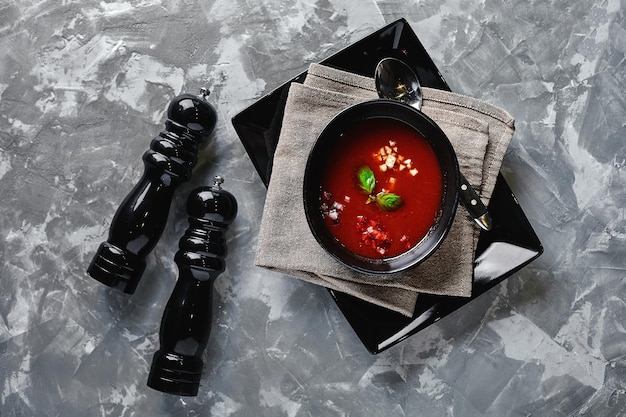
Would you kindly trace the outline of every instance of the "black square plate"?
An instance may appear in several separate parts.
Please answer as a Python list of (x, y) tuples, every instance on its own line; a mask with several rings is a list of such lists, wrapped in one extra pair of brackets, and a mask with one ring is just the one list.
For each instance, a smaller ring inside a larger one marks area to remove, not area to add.
[[(474, 278), (471, 298), (440, 296), (420, 294), (413, 317), (408, 317), (340, 292), (329, 290), (332, 297), (364, 345), (371, 353), (376, 354), (405, 339), (473, 300), (535, 259), (543, 253), (542, 245), (504, 178), (500, 173), (489, 205), (494, 227), (488, 232), (481, 232), (475, 257)], [(387, 56), (400, 57), (412, 66), (417, 73), (423, 86), (440, 89), (451, 90), (406, 20), (400, 19), (347, 47), (321, 62), (325, 65), (366, 76), (372, 76), (376, 65), (381, 58)], [(261, 178), (267, 187), (269, 182), (273, 152), (277, 143), (287, 90), (290, 82), (304, 82), (307, 73), (303, 73), (288, 81), (233, 117), (232, 122), (239, 137)]]

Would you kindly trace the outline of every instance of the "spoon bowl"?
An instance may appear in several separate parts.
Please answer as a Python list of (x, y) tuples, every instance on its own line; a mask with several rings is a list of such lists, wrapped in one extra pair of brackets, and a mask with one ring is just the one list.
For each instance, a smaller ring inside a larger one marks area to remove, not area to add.
[(399, 101), (412, 106), (421, 111), (422, 97), (421, 86), (418, 77), (409, 66), (399, 59), (389, 57), (381, 60), (377, 66), (375, 72), (375, 81), (377, 91), (380, 97)]

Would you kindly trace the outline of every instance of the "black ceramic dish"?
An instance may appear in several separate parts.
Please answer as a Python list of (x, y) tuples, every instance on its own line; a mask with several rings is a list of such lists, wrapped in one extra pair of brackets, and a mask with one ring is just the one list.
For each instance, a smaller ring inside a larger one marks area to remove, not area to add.
[[(308, 223), (312, 233), (320, 245), (333, 257), (345, 265), (359, 272), (369, 274), (383, 274), (399, 272), (415, 266), (427, 259), (442, 243), (452, 224), (456, 211), (459, 195), (459, 167), (455, 152), (449, 140), (436, 123), (423, 113), (404, 103), (385, 99), (377, 99), (356, 104), (342, 111), (327, 124), (318, 137), (309, 155), (305, 170), (303, 186), (304, 207)], [(443, 186), (439, 212), (432, 226), (424, 238), (409, 250), (397, 256), (380, 258), (364, 257), (349, 250), (331, 234), (320, 211), (321, 181), (330, 163), (329, 156), (336, 154), (336, 150), (342, 146), (342, 142), (347, 137), (346, 133), (360, 123), (367, 121), (390, 119), (407, 125), (427, 141), (437, 157), (442, 173)]]
[[(425, 328), (467, 304), (527, 265), (543, 253), (542, 245), (504, 177), (500, 173), (488, 207), (493, 223), (491, 231), (481, 231), (475, 255), (474, 278), (471, 298), (438, 296), (423, 294), (418, 298), (413, 316), (408, 317), (340, 292), (328, 290), (332, 297), (367, 350), (375, 354), (383, 351)], [(374, 74), (376, 65), (382, 57), (391, 56), (402, 57), (416, 72), (423, 87), (451, 90), (406, 20), (401, 19), (391, 23), (324, 60), (322, 64), (370, 77)], [(302, 73), (289, 80), (236, 115), (232, 120), (235, 129), (265, 186), (269, 184), (273, 154), (278, 139), (288, 87), (291, 82), (303, 82), (307, 73)]]

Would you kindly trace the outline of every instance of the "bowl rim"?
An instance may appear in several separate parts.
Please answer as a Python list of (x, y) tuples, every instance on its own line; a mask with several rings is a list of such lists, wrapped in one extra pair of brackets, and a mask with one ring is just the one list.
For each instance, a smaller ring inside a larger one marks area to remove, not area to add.
[[(376, 275), (384, 275), (404, 271), (414, 267), (423, 262), (437, 250), (445, 239), (453, 223), (459, 201), (460, 171), (456, 154), (446, 134), (434, 121), (420, 110), (398, 101), (379, 98), (358, 103), (343, 109), (328, 122), (319, 134), (308, 155), (303, 178), (303, 201), (306, 220), (310, 230), (319, 245), (333, 258), (351, 269), (363, 274)], [(319, 211), (319, 204), (321, 192), (320, 175), (313, 175), (323, 169), (313, 167), (317, 163), (317, 155), (332, 144), (328, 143), (337, 139), (355, 123), (378, 118), (396, 120), (409, 126), (422, 135), (429, 143), (438, 157), (444, 178), (444, 191), (437, 219), (424, 237), (410, 249), (394, 257), (373, 258), (365, 257), (348, 250), (330, 234)], [(442, 154), (449, 158), (442, 163)]]

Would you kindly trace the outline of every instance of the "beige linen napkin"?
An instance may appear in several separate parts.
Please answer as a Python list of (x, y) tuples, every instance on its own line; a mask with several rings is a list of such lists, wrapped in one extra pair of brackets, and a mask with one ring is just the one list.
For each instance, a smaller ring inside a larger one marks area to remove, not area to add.
[[(347, 106), (376, 97), (373, 79), (314, 64), (309, 69), (304, 85), (293, 83), (290, 87), (281, 131), (274, 156), (272, 175), (268, 189), (255, 261), (257, 265), (352, 295), (411, 317), (419, 293), (426, 293), (466, 297), (471, 295), (474, 251), (478, 233), (463, 207), (459, 207), (452, 227), (444, 243), (427, 261), (413, 269), (400, 273), (381, 276), (358, 273), (338, 263), (321, 248), (310, 232), (305, 216), (302, 199), (302, 184), (306, 159), (319, 133), (332, 117)], [(477, 188), (487, 205), (492, 192), (503, 155), (513, 134), (513, 120), (505, 111), (474, 99), (438, 90), (425, 89), (422, 111), (436, 121), (448, 136), (457, 153), (460, 166), (465, 176)]]

